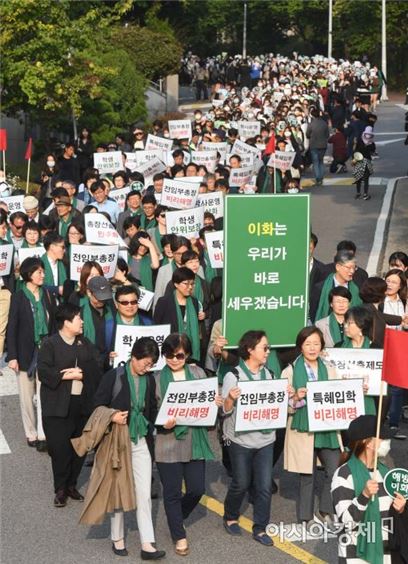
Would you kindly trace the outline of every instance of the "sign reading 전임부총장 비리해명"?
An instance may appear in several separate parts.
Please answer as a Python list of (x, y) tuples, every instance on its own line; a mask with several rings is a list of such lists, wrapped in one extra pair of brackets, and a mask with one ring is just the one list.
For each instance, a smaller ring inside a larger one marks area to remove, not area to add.
[(223, 334), (228, 341), (228, 347), (234, 347), (245, 332), (252, 329), (261, 329), (266, 331), (269, 344), (273, 346), (293, 346), (299, 329), (307, 324), (309, 270), (310, 208), (309, 195), (228, 195), (224, 202), (224, 266), (223, 289)]

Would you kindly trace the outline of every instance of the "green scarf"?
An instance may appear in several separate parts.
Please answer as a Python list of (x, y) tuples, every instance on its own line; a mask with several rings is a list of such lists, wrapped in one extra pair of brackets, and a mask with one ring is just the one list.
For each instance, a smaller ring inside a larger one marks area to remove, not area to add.
[[(373, 396), (368, 396), (364, 394), (365, 415), (376, 415), (376, 408)], [(345, 336), (344, 340), (342, 344), (341, 348), (354, 348), (351, 339)], [(359, 348), (366, 349), (370, 349), (370, 342), (369, 338), (365, 336), (362, 346)]]
[[(334, 273), (331, 273), (326, 279), (323, 285), (320, 297), (318, 308), (316, 313), (315, 320), (316, 321), (328, 316), (330, 311), (329, 296), (330, 292), (334, 286), (333, 279), (334, 281)], [(348, 289), (352, 296), (350, 307), (361, 305), (362, 301), (359, 295), (359, 289), (357, 285), (351, 280), (348, 284)]]
[[(21, 248), (32, 248), (34, 247), (30, 247), (30, 246), (26, 240), (24, 238), (23, 244), (22, 242)], [(36, 248), (42, 247), (42, 244), (38, 242), (37, 241), (34, 248)]]
[(129, 385), (131, 401), (131, 410), (129, 422), (129, 430), (131, 441), (136, 445), (140, 437), (144, 437), (147, 435), (149, 422), (148, 421), (143, 414), (145, 404), (145, 400), (147, 385), (147, 379), (146, 375), (136, 376), (138, 378), (139, 388), (137, 397), (134, 379), (130, 369), (130, 360), (126, 364), (126, 373)]
[(138, 261), (134, 258), (129, 255), (128, 262), (130, 265), (130, 261), (133, 260), (139, 263), (139, 276), (141, 284), (143, 287), (150, 291), (154, 291), (153, 284), (153, 279), (151, 265), (150, 254), (144, 256)]
[[(254, 377), (253, 373), (249, 370), (245, 362), (241, 359), (239, 361), (239, 366), (243, 372), (244, 372), (247, 377), (249, 381), (254, 381)], [(260, 371), (260, 380), (263, 381), (267, 379), (266, 376), (266, 372), (265, 367), (262, 367)], [(264, 429), (260, 431), (260, 432), (264, 434), (268, 434), (272, 433), (273, 429)], [(244, 432), (245, 433), (248, 431)], [(240, 434), (242, 433), (237, 433)]]
[(148, 220), (147, 216), (143, 213), (141, 214), (140, 215), (140, 229), (142, 230), (146, 230), (151, 229), (157, 226), (157, 220), (154, 218)]
[[(213, 460), (214, 456), (208, 438), (208, 432), (206, 427), (197, 427), (191, 427), (192, 437), (192, 460), (198, 460), (202, 459), (207, 460)], [(160, 374), (160, 387), (162, 400), (164, 399), (169, 383), (174, 381), (173, 374), (170, 368), (166, 365), (162, 370)], [(189, 427), (184, 425), (176, 425), (174, 428), (174, 435), (177, 440), (181, 440), (185, 439), (189, 431)], [(184, 368), (186, 380), (191, 381), (195, 379), (187, 364)]]
[(195, 283), (194, 288), (193, 295), (198, 301), (202, 306), (204, 299), (204, 294), (201, 279), (199, 275), (195, 275)]
[[(374, 524), (374, 533), (373, 538), (368, 539), (368, 535), (359, 533), (357, 537), (357, 556), (370, 564), (382, 564), (384, 556), (384, 547), (382, 537), (381, 519), (378, 495), (371, 497), (364, 512), (364, 527), (363, 531), (367, 531), (373, 522)], [(371, 479), (370, 472), (363, 462), (353, 454), (347, 463), (353, 478), (355, 494), (357, 498), (361, 494), (365, 487), (366, 482)], [(383, 478), (389, 469), (378, 460), (377, 468)]]
[[(88, 296), (84, 296), (80, 298), (80, 308), (82, 308), (83, 328), (83, 335), (95, 345), (96, 339), (96, 334), (95, 329), (90, 302)], [(104, 306), (104, 313), (103, 315), (105, 320), (112, 319), (112, 315), (111, 311), (109, 307), (105, 308)]]
[(140, 322), (139, 314), (137, 312), (131, 324), (124, 323), (119, 313), (116, 313), (116, 325), (127, 326), (125, 325), (134, 326), (139, 326), (141, 325)]
[(178, 331), (181, 333), (186, 333), (191, 342), (192, 348), (192, 359), (199, 361), (200, 359), (200, 348), (199, 325), (197, 315), (192, 298), (188, 297), (186, 301), (185, 312), (185, 321), (183, 318), (180, 306), (178, 303), (176, 295), (176, 291), (174, 291), (174, 299), (177, 315)]
[(23, 284), (22, 290), (27, 299), (29, 300), (32, 307), (33, 312), (34, 326), (34, 342), (37, 347), (40, 345), (42, 338), (48, 334), (48, 326), (47, 322), (46, 313), (43, 303), (43, 292), (42, 288), (39, 288), (39, 300), (37, 301), (33, 293), (28, 289), (26, 284)]
[(333, 312), (331, 312), (328, 317), (329, 317), (329, 328), (331, 336), (333, 340), (334, 345), (341, 342), (342, 341), (342, 337), (339, 324)]
[(280, 363), (275, 349), (270, 349), (270, 353), (268, 356), (267, 363), (266, 361), (266, 366), (273, 374), (275, 379), (280, 379), (281, 377), (281, 372), (282, 372)]
[(231, 371), (231, 366), (229, 365), (221, 358), (218, 364), (218, 366), (216, 374), (218, 379), (218, 384), (222, 385), (226, 374)]
[[(326, 448), (335, 449), (339, 448), (339, 444), (336, 431), (323, 431), (314, 433), (314, 448)], [(300, 355), (295, 362), (293, 376), (293, 386), (295, 390), (306, 387), (308, 381), (308, 377), (304, 363), (305, 361), (303, 355)], [(304, 406), (296, 410), (295, 414), (293, 416), (291, 428), (300, 432), (309, 432), (309, 425), (307, 409), (307, 403)], [(319, 357), (318, 362), (318, 381), (327, 381), (328, 377), (327, 368), (323, 362)]]
[(156, 227), (153, 232), (154, 238), (156, 245), (160, 252), (161, 253), (163, 252), (163, 248), (161, 242), (161, 235), (158, 227)]
[[(54, 279), (53, 274), (47, 254), (45, 253), (41, 258), (44, 265), (45, 276), (44, 281), (44, 286), (56, 286)], [(58, 277), (58, 282), (57, 286), (62, 286), (67, 278), (66, 271), (63, 262), (60, 260), (57, 261)]]
[(71, 211), (68, 216), (66, 220), (59, 218), (58, 225), (58, 229), (59, 235), (63, 237), (65, 239), (67, 235), (68, 229), (73, 219), (73, 211)]
[(204, 252), (205, 272), (205, 278), (208, 284), (210, 284), (213, 278), (217, 277), (217, 270), (212, 267), (208, 253), (208, 252), (205, 248)]

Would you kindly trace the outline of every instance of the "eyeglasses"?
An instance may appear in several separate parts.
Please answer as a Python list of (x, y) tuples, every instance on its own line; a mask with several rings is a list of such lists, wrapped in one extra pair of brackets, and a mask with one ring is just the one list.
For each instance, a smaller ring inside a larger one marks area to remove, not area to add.
[(354, 320), (350, 320), (344, 323), (345, 328), (346, 327), (352, 324), (355, 324), (356, 326), (356, 322)]
[(117, 301), (117, 303), (121, 305), (126, 306), (132, 305), (133, 306), (138, 304), (138, 300), (124, 300), (122, 301)]
[(24, 225), (22, 226), (16, 226), (13, 224), (12, 224), (14, 228), (18, 231), (21, 231), (23, 229)]
[(179, 353), (173, 354), (175, 353), (168, 353), (164, 355), (166, 359), (171, 360), (176, 359), (182, 361), (180, 360), (185, 360), (186, 356), (184, 353)]
[(269, 352), (269, 347), (266, 345), (262, 346), (261, 349), (265, 352)]
[(179, 283), (187, 287), (193, 287), (195, 283), (192, 281), (183, 281)]
[(351, 272), (356, 270), (356, 265), (350, 265), (348, 266), (344, 264), (339, 265), (341, 266), (347, 270)]

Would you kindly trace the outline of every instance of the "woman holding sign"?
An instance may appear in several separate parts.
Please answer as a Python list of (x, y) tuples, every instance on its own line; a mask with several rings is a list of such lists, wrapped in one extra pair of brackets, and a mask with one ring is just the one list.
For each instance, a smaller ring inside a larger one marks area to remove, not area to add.
[(284, 468), (290, 472), (297, 472), (300, 477), (300, 487), (297, 499), (297, 519), (308, 527), (314, 524), (314, 491), (316, 472), (316, 457), (324, 464), (325, 472), (325, 478), (322, 492), (320, 496), (319, 509), (316, 513), (316, 517), (328, 528), (333, 527), (333, 506), (330, 494), (330, 487), (333, 475), (337, 467), (342, 445), (340, 433), (335, 431), (310, 432), (306, 399), (308, 382), (323, 381), (336, 378), (335, 368), (327, 367), (319, 356), (325, 345), (322, 332), (316, 326), (310, 326), (302, 329), (297, 336), (296, 345), (301, 353), (295, 361), (293, 365), (289, 365), (282, 373), (282, 378), (287, 378), (294, 388), (295, 393), (289, 402), (289, 412), (284, 449)]
[[(190, 553), (183, 521), (189, 516), (199, 502), (205, 490), (205, 461), (214, 458), (209, 442), (206, 427), (190, 427), (183, 425), (178, 425), (175, 417), (171, 417), (162, 427), (157, 426), (157, 434), (155, 448), (155, 454), (156, 462), (163, 488), (163, 495), (164, 505), (171, 536), (175, 545), (176, 554), (184, 556)], [(156, 383), (156, 394), (158, 403), (162, 402), (166, 394), (167, 388), (170, 382), (179, 382), (197, 379), (206, 378), (205, 372), (196, 365), (187, 365), (186, 361), (191, 356), (192, 350), (191, 343), (187, 335), (179, 333), (172, 333), (163, 341), (162, 352), (166, 360), (166, 366), (159, 372), (155, 373)], [(219, 396), (215, 396), (215, 404), (221, 407), (223, 399)], [(181, 493), (183, 480), (185, 484), (185, 494)]]

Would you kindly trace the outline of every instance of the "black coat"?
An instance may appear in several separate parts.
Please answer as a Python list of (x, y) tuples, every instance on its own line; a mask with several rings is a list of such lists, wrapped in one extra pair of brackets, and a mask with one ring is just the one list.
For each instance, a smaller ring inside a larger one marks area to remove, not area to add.
[[(156, 307), (154, 311), (153, 320), (155, 324), (171, 324), (171, 332), (179, 332), (177, 314), (174, 298), (172, 292), (160, 298), (157, 302)], [(198, 316), (199, 309), (197, 298), (192, 297), (193, 303)]]
[(324, 280), (327, 276), (324, 263), (314, 258), (313, 259), (313, 263), (312, 268), (309, 274), (309, 287), (312, 288), (316, 284)]
[[(106, 406), (111, 408), (129, 412), (127, 420), (129, 424), (131, 407), (131, 398), (129, 385), (124, 366), (120, 366), (115, 369), (110, 370), (104, 374), (101, 381), (94, 398), (94, 408), (101, 406)], [(155, 382), (153, 374), (147, 374), (147, 386), (145, 398), (145, 405), (143, 413), (144, 417), (149, 421), (149, 427), (146, 441), (153, 461), (154, 457), (154, 440), (153, 438), (154, 424), (157, 417), (158, 410), (155, 389)]]
[(96, 348), (89, 340), (82, 336), (77, 337), (72, 345), (67, 344), (58, 333), (45, 339), (40, 349), (38, 359), (38, 376), (41, 383), (41, 400), (42, 412), (44, 416), (66, 417), (68, 414), (71, 396), (72, 380), (63, 380), (61, 370), (77, 366), (83, 370), (83, 387), (81, 395), (81, 411), (84, 416), (89, 416), (93, 409), (93, 399), (103, 374), (100, 354)]
[(396, 326), (400, 325), (403, 317), (384, 313), (378, 309), (372, 304), (363, 304), (363, 307), (372, 314), (373, 320), (369, 338), (373, 342), (376, 344), (376, 348), (384, 348), (384, 341), (386, 325)]
[[(35, 352), (34, 331), (34, 319), (31, 304), (21, 289), (12, 296), (6, 335), (7, 349), (7, 357), (8, 361), (17, 359), (20, 370), (27, 371), (31, 364)], [(46, 309), (48, 316), (48, 334), (51, 335), (55, 332), (55, 320), (54, 320), (56, 305), (55, 298), (47, 290), (43, 290), (43, 303)]]

